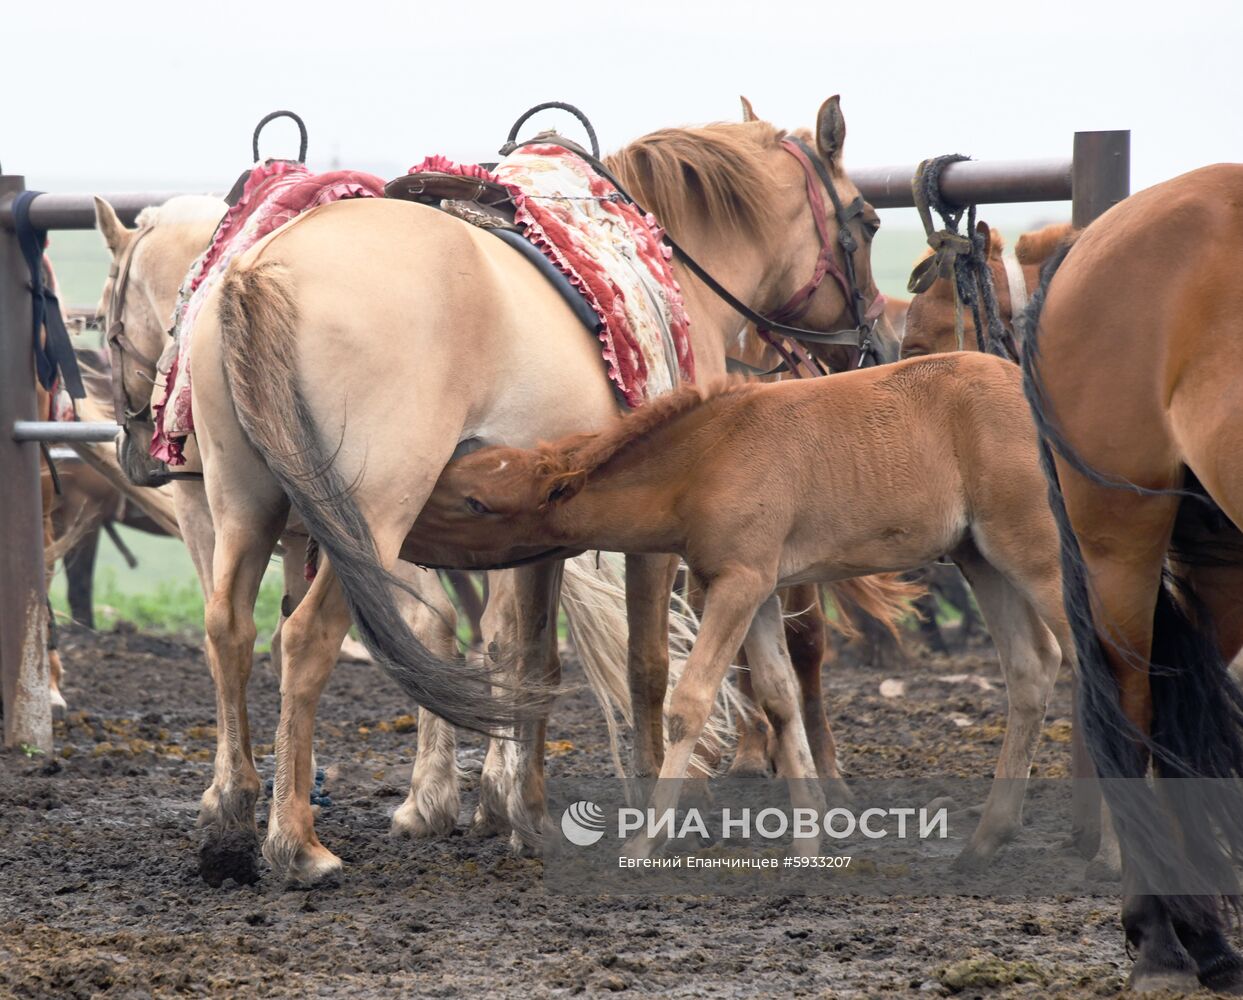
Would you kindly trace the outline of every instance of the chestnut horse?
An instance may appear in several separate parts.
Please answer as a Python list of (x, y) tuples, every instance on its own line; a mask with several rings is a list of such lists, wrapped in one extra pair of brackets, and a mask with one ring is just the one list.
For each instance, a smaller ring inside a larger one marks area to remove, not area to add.
[[(1000, 656), (1011, 705), (992, 791), (959, 865), (981, 866), (1019, 829), (1024, 791), (1051, 688), (1071, 638), (1061, 606), (1056, 528), (1042, 494), (1036, 435), (1025, 404), (1018, 366), (990, 355), (961, 353), (806, 380), (730, 386), (706, 396), (693, 386), (679, 390), (601, 433), (577, 435), (534, 450), (486, 447), (447, 466), (415, 527), (468, 549), (491, 550), (503, 544), (680, 553), (706, 590), (701, 630), (670, 706), (669, 746), (650, 807), (659, 815), (677, 806), (677, 791), (713, 698), (739, 645), (744, 642), (759, 702), (775, 722), (778, 773), (791, 780), (815, 776), (774, 590), (780, 586), (910, 569), (948, 552), (972, 583)], [(800, 800), (818, 792), (816, 783), (796, 781), (790, 792)], [(634, 844), (640, 854), (654, 845)]]
[[(1243, 254), (1243, 165), (1205, 167), (1132, 195), (1088, 226), (1067, 252), (1052, 259), (1028, 316), (1024, 365), (1030, 401), (1043, 441), (1051, 497), (1061, 532), (1065, 598), (1080, 660), (1081, 722), (1122, 842), (1124, 894), (1122, 921), (1134, 961), (1132, 988), (1243, 992), (1243, 958), (1225, 938), (1221, 897), (1239, 901), (1234, 868), (1243, 858), (1243, 696), (1226, 667), (1243, 646), (1243, 413), (1239, 405), (1239, 338), (1243, 331), (1243, 292), (1238, 273)], [(1150, 765), (1158, 778), (1156, 792), (1145, 779)]]
[[(618, 410), (594, 340), (539, 271), (491, 235), (435, 210), (410, 203), (361, 199), (317, 208), (282, 228), (238, 259), (202, 311), (195, 335), (194, 412), (216, 539), (214, 589), (205, 618), (208, 653), (224, 692), (235, 692), (248, 657), (258, 576), (290, 506), (328, 556), (303, 602), (285, 624), (285, 664), (275, 792), (264, 853), (279, 875), (310, 884), (338, 872), (342, 862), (317, 840), (307, 800), (314, 709), (334, 662), (334, 647), (354, 619), (374, 655), (421, 705), (456, 724), (493, 731), (509, 722), (519, 722), (505, 807), (516, 847), (539, 850), (547, 818), (542, 772), (546, 708), (528, 701), (558, 681), (554, 610), (562, 564), (548, 561), (516, 570), (491, 628), (500, 649), (517, 656), (517, 674), (504, 700), (493, 697), (494, 672), (429, 653), (393, 611), (390, 570), (400, 554), (429, 564), (492, 565), (549, 554), (546, 547), (469, 552), (410, 530), (443, 467), (461, 445), (522, 443), (610, 424)], [(834, 201), (853, 206), (858, 193), (841, 165), (845, 126), (836, 97), (820, 107), (806, 172), (781, 131), (763, 121), (666, 130), (640, 139), (606, 161), (611, 171), (731, 293), (761, 312), (777, 311), (831, 260), (838, 271), (850, 270), (840, 243), (822, 240), (809, 192), (823, 199), (822, 169)], [(668, 668), (667, 616), (675, 558), (638, 555), (627, 560), (631, 688), (637, 774), (654, 774), (663, 756), (663, 708)], [(698, 375), (719, 375), (742, 323), (734, 309), (675, 261), (688, 312)], [(254, 830), (253, 807), (259, 784), (245, 739), (238, 739), (204, 809), (211, 828), (222, 842)], [(857, 301), (831, 279), (800, 298), (801, 325), (822, 332), (850, 326)], [(841, 222), (852, 242), (856, 289), (865, 309), (879, 301), (868, 261), (876, 214), (860, 200), (860, 211)]]
[[(996, 229), (988, 228), (987, 259), (996, 294), (1001, 322), (1009, 327), (1023, 311), (1039, 283), (1040, 267), (1073, 232), (1069, 223), (1056, 223), (1022, 235), (1011, 251)], [(926, 291), (914, 296), (906, 312), (901, 352), (903, 358), (962, 350), (980, 350), (971, 308), (962, 309), (963, 342), (959, 345), (956, 329), (955, 288), (952, 280), (940, 276)]]

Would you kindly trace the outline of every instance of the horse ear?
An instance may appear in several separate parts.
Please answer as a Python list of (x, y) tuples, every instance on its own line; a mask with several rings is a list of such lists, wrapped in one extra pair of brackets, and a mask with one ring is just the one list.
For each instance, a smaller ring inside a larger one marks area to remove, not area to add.
[(993, 231), (985, 221), (979, 221), (976, 227), (977, 234), (982, 238), (985, 260), (993, 255), (994, 247), (994, 235)]
[(818, 112), (816, 131), (816, 139), (818, 151), (827, 162), (834, 167), (839, 166), (846, 133), (844, 118), (840, 109), (840, 96), (834, 95), (824, 102)]
[(128, 242), (134, 231), (126, 228), (119, 218), (109, 202), (95, 195), (94, 202), (97, 229), (101, 233), (108, 248), (115, 258)]
[(569, 500), (581, 490), (585, 483), (586, 473), (581, 470), (559, 474), (554, 477), (549, 484), (543, 507), (547, 507)]
[(746, 96), (740, 96), (743, 119), (744, 122), (751, 122), (758, 121), (759, 117), (755, 112), (751, 103)]

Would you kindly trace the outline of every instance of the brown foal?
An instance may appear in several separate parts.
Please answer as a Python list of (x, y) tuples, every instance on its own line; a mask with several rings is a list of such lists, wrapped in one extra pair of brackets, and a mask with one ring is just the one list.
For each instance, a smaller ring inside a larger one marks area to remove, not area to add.
[[(1045, 500), (1033, 429), (1015, 366), (989, 355), (960, 353), (807, 381), (727, 386), (707, 395), (694, 388), (681, 389), (597, 434), (578, 435), (532, 450), (488, 447), (447, 465), (416, 526), (452, 544), (487, 550), (510, 545), (553, 545), (681, 554), (706, 591), (701, 632), (669, 707), (669, 741), (652, 807), (670, 809), (716, 692), (739, 646), (745, 644), (759, 703), (776, 725), (778, 775), (791, 779), (815, 776), (775, 592), (779, 586), (906, 570), (949, 552), (971, 582), (998, 649), (1010, 699), (1009, 720), (993, 785), (980, 822), (960, 862), (984, 864), (1019, 828), (1023, 795), (1051, 686), (1070, 641), (1061, 605), (1055, 527)], [(818, 777), (840, 780), (832, 758)]]

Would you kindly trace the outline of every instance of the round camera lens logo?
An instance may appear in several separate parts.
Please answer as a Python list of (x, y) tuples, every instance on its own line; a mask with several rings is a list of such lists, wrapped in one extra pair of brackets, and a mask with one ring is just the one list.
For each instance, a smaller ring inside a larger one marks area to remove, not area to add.
[(605, 819), (603, 810), (594, 803), (586, 800), (579, 800), (564, 811), (561, 821), (561, 827), (564, 835), (572, 844), (582, 847), (593, 845), (603, 837), (605, 828)]

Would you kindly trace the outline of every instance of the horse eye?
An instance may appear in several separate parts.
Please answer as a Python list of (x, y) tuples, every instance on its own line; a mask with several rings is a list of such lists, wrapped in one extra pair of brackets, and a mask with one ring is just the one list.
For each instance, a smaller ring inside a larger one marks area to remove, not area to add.
[(480, 516), (488, 514), (492, 512), (490, 508), (484, 503), (473, 497), (469, 496), (465, 498), (465, 504), (468, 510), (473, 514)]

